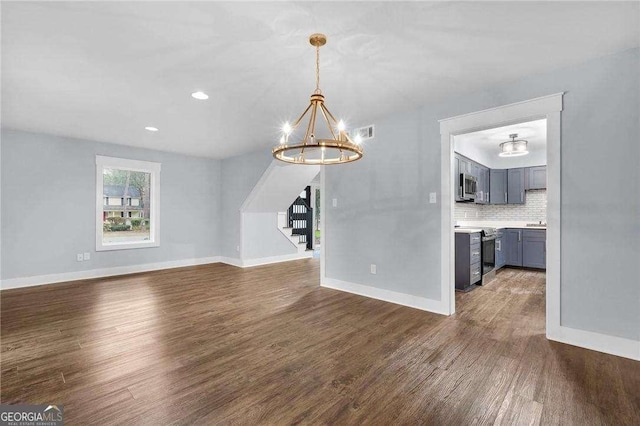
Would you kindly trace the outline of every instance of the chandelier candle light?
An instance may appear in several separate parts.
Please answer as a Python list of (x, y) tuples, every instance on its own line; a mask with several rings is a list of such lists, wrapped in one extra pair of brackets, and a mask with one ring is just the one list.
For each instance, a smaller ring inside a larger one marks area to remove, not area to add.
[[(326, 44), (327, 39), (324, 34), (312, 34), (309, 39), (310, 44), (316, 48), (316, 88), (310, 98), (310, 103), (302, 114), (293, 124), (285, 123), (282, 128), (282, 136), (277, 146), (272, 149), (272, 153), (275, 158), (284, 162), (296, 164), (319, 165), (341, 164), (359, 160), (363, 155), (363, 150), (361, 146), (361, 140), (358, 135), (352, 140), (346, 132), (344, 121), (337, 121), (325, 105), (323, 96), (319, 86), (319, 48)], [(327, 138), (320, 138), (316, 131), (316, 121), (319, 111), (327, 125)], [(294, 133), (308, 113), (310, 114), (304, 135), (298, 142), (289, 143), (294, 137)]]
[(512, 134), (508, 136), (513, 140), (504, 142), (500, 144), (500, 148), (501, 152), (499, 154), (500, 157), (511, 157), (527, 155), (529, 153), (527, 149), (528, 141), (524, 140), (516, 140), (519, 134)]

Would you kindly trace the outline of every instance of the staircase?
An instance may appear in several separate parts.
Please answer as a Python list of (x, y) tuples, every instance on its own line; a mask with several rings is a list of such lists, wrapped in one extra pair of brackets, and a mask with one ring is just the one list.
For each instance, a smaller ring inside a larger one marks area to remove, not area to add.
[(305, 197), (298, 197), (286, 212), (278, 212), (278, 228), (298, 249), (299, 253), (313, 249), (313, 210), (310, 206), (311, 194), (310, 186), (306, 186), (304, 193)]

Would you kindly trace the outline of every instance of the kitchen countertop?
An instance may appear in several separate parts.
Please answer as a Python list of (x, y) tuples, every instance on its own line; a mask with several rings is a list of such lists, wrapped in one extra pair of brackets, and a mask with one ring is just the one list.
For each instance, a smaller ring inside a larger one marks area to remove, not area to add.
[[(514, 228), (522, 229), (543, 230), (547, 229), (546, 225), (540, 226), (526, 226), (527, 223), (536, 223), (533, 221), (529, 222), (523, 221), (457, 221), (456, 224), (460, 226), (469, 227), (491, 227), (499, 229)], [(477, 232), (479, 231), (473, 230), (470, 232)], [(455, 228), (457, 233), (459, 228)]]
[(454, 228), (456, 234), (457, 233), (466, 233), (468, 234), (481, 232), (483, 230), (480, 228)]

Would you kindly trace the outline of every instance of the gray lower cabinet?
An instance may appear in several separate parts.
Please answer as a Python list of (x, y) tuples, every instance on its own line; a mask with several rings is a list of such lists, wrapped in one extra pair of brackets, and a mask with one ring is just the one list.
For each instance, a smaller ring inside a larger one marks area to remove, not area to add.
[[(546, 231), (537, 229), (506, 229), (502, 231), (503, 244), (496, 242), (496, 269), (502, 266), (511, 266), (533, 268), (546, 269)], [(504, 264), (500, 266), (501, 262), (499, 258), (500, 254), (497, 246), (501, 246), (504, 258)], [(500, 234), (498, 234), (496, 241), (500, 239)]]
[(535, 167), (530, 167), (526, 169), (525, 178), (525, 190), (546, 189), (547, 183), (547, 179), (546, 166), (537, 166)]
[(490, 204), (507, 204), (507, 169), (490, 169), (490, 196), (489, 198)]
[(526, 229), (523, 230), (522, 257), (522, 266), (533, 268), (546, 269), (546, 230), (532, 230)]
[(473, 285), (481, 280), (482, 276), (481, 239), (481, 234), (479, 233), (455, 233), (455, 288), (458, 290), (468, 290)]
[(495, 249), (495, 269), (498, 270), (506, 265), (505, 250), (505, 243), (504, 245), (505, 240), (504, 231), (499, 229), (496, 234)]
[(525, 204), (525, 168), (516, 168), (514, 169), (508, 169), (507, 188), (507, 200), (508, 204)]
[(523, 266), (522, 232), (522, 229), (507, 229), (504, 231), (505, 249), (505, 264), (509, 266)]

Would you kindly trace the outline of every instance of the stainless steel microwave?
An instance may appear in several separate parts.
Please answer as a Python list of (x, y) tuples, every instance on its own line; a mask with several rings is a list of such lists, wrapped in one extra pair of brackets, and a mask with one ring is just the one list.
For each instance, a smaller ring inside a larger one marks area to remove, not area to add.
[(464, 200), (475, 200), (477, 189), (477, 180), (474, 176), (467, 174), (462, 173), (460, 176), (460, 197)]

